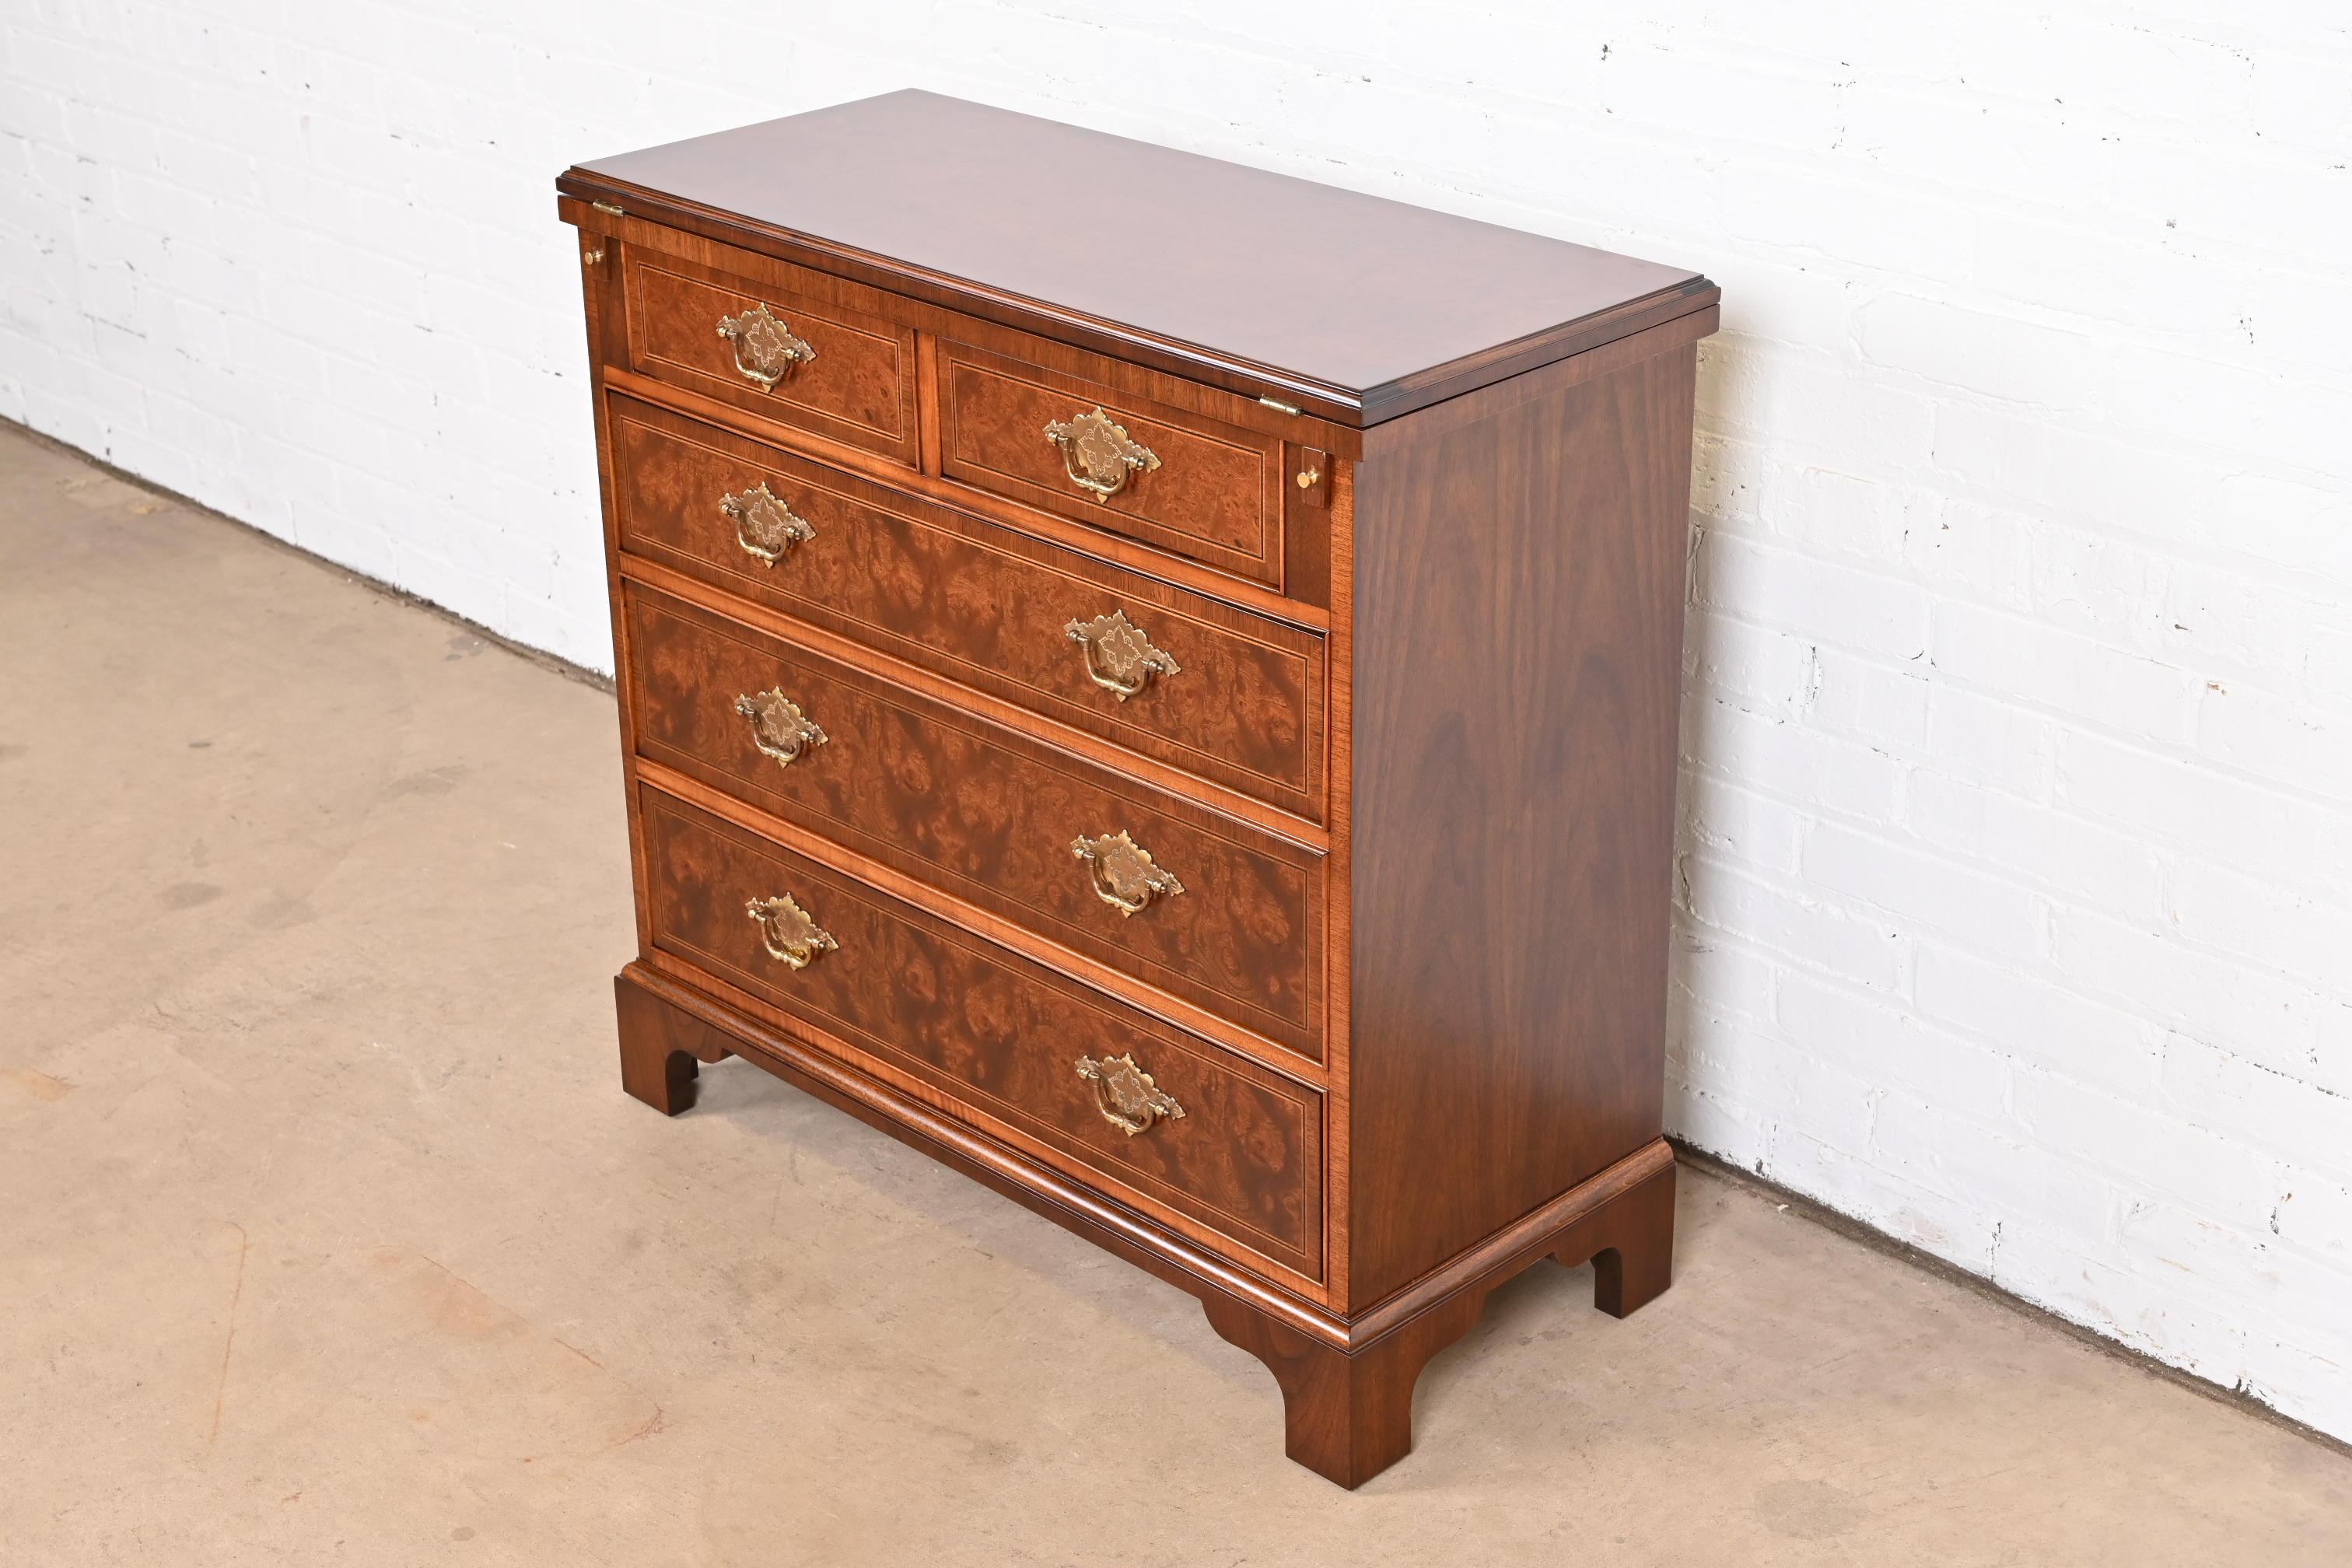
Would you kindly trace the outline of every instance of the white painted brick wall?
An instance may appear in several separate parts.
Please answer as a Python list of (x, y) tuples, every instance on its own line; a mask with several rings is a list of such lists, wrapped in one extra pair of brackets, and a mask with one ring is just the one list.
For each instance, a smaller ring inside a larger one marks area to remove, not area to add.
[(1179, 0), (776, 6), (742, 0), (486, 6), (448, 0), (16, 0), (0, 24), (0, 413), (570, 659), (608, 667), (574, 247), (552, 217), (551, 176), (568, 162), (908, 84), (928, 86), (1705, 269), (1726, 288), (1725, 328), (1702, 362), (1671, 1104), (1675, 1131), (2072, 1318), (2352, 1437), (2352, 17), (2331, 0), (1938, 8), (1797, 0), (1718, 5), (1274, 5)]

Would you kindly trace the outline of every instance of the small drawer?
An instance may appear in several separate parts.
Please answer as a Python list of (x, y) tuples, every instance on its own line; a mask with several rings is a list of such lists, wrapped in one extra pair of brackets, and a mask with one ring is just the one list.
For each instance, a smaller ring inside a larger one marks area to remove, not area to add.
[(1148, 1214), (1175, 1215), (1180, 1227), (1232, 1258), (1270, 1259), (1309, 1281), (1321, 1278), (1322, 1103), (1315, 1091), (1163, 1024), (887, 895), (647, 787), (638, 795), (650, 919), (656, 948), (851, 1047), (853, 1064), (924, 1086), (947, 1112), (1092, 1183)]
[(944, 477), (1282, 589), (1283, 585), (1283, 454), (1281, 438), (1136, 397), (1089, 381), (947, 340), (939, 350), (940, 455)]
[(1305, 1055), (1318, 1056), (1321, 858), (878, 678), (637, 584), (624, 584), (633, 724), (639, 754), (896, 868), (1109, 966), (1175, 994)]
[(618, 395), (607, 395), (613, 503), (624, 550), (1311, 820), (1322, 820), (1325, 644), (1318, 635), (1271, 620)]
[(914, 330), (848, 309), (814, 295), (731, 276), (660, 252), (632, 250), (625, 257), (628, 364), (639, 374), (732, 404), (761, 416), (914, 466), (918, 462), (917, 363)]

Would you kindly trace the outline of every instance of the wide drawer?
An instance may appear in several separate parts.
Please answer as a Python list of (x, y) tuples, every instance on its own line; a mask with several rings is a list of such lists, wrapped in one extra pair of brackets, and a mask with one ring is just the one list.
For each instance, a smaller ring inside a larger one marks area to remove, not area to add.
[(616, 394), (607, 394), (614, 512), (623, 549), (1307, 818), (1322, 821), (1325, 644), (1317, 634), (1265, 618)]
[(851, 1047), (860, 1066), (926, 1086), (944, 1109), (1237, 1258), (1269, 1258), (1310, 1281), (1321, 1278), (1322, 1104), (1316, 1091), (1191, 1037), (763, 838), (646, 787), (639, 789), (640, 820), (654, 947)]
[(631, 248), (625, 253), (628, 365), (642, 374), (734, 404), (760, 416), (914, 466), (918, 462), (918, 375), (914, 330), (783, 286), (734, 277), (675, 257)]
[(1318, 1057), (1320, 858), (884, 679), (652, 590), (625, 585), (633, 726), (638, 753), (900, 869), (1106, 964), (1236, 1021), (1291, 1049)]
[(952, 341), (940, 342), (938, 359), (941, 470), (945, 477), (1273, 585), (1283, 587), (1283, 451), (1280, 438), (1128, 395), (1087, 380)]

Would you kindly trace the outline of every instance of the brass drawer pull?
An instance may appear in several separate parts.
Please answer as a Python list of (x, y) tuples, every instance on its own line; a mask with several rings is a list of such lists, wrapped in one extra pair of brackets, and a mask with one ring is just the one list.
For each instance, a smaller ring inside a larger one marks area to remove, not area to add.
[(752, 739), (759, 751), (786, 767), (811, 747), (827, 742), (826, 731), (802, 713), (802, 710), (778, 689), (771, 689), (752, 696), (739, 696), (734, 705), (735, 711), (751, 721)]
[(1156, 470), (1162, 465), (1157, 456), (1132, 438), (1099, 406), (1073, 419), (1050, 422), (1044, 430), (1045, 439), (1061, 451), (1068, 478), (1100, 503), (1119, 491), (1136, 472)]
[(1113, 693), (1122, 702), (1142, 691), (1155, 675), (1172, 676), (1181, 668), (1171, 656), (1152, 646), (1146, 636), (1116, 609), (1087, 623), (1074, 619), (1066, 626), (1066, 635), (1084, 647), (1087, 674), (1096, 685)]
[(769, 955), (795, 971), (803, 969), (822, 952), (837, 950), (837, 943), (788, 895), (779, 895), (771, 898), (750, 900), (746, 905), (750, 917), (760, 927), (762, 942)]
[(1075, 858), (1090, 864), (1095, 892), (1101, 900), (1118, 910), (1123, 918), (1140, 912), (1157, 897), (1181, 895), (1185, 889), (1172, 873), (1155, 865), (1152, 857), (1123, 831), (1093, 838), (1079, 837), (1071, 844)]
[(1077, 1075), (1095, 1083), (1098, 1110), (1105, 1119), (1131, 1137), (1149, 1130), (1158, 1119), (1180, 1120), (1187, 1114), (1180, 1104), (1157, 1087), (1151, 1076), (1140, 1068), (1129, 1054), (1097, 1062), (1089, 1056), (1081, 1056), (1076, 1064)]
[(717, 324), (718, 335), (731, 343), (736, 369), (746, 378), (768, 392), (800, 365), (812, 362), (817, 353), (812, 345), (797, 336), (762, 302), (735, 316), (721, 316)]
[(749, 490), (722, 496), (718, 504), (719, 512), (734, 525), (740, 548), (771, 568), (795, 546), (814, 539), (814, 529), (774, 496), (763, 480)]

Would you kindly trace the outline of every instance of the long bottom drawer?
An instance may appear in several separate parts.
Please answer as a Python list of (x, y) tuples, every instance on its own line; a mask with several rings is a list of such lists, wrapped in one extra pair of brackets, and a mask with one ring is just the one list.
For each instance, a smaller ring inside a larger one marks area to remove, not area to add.
[(935, 1104), (1241, 1262), (1272, 1262), (1309, 1283), (1322, 1277), (1322, 1100), (1314, 1090), (1198, 1039), (772, 842), (652, 789), (638, 786), (653, 945), (734, 988), (813, 1026), (887, 1076), (927, 1087)]

